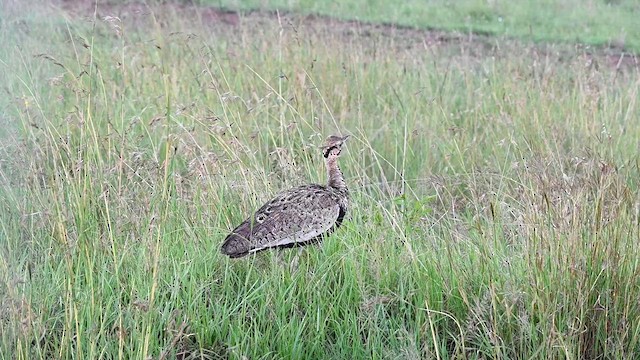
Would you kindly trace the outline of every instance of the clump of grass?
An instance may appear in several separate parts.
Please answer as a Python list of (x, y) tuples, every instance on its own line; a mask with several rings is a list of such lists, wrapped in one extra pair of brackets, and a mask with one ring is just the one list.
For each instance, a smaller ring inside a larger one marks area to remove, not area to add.
[[(7, 79), (1, 169), (1, 223), (0, 352), (14, 358), (114, 358), (229, 357), (336, 358), (633, 357), (640, 349), (636, 277), (638, 269), (637, 155), (633, 147), (637, 138), (637, 71), (596, 66), (598, 58), (565, 48), (540, 50), (513, 42), (490, 49), (463, 42), (423, 48), (380, 33), (344, 33), (304, 26), (291, 19), (248, 16), (234, 25), (191, 22), (181, 16), (192, 9), (161, 6), (116, 14), (112, 7), (98, 10), (112, 17), (92, 17), (88, 23), (45, 7), (23, 16), (12, 4), (16, 21), (2, 23), (2, 64)], [(280, 189), (308, 181), (324, 182), (324, 169), (316, 146), (330, 133), (353, 134), (342, 163), (352, 189), (353, 207), (345, 227), (321, 245), (301, 252), (269, 252), (235, 262), (225, 258), (217, 250), (228, 229)]]

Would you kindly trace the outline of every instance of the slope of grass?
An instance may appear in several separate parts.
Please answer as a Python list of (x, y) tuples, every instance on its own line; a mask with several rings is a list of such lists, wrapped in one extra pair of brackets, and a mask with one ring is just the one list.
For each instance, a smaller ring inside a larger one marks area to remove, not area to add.
[[(362, 34), (291, 26), (276, 19), (247, 17), (234, 26), (196, 22), (197, 15), (167, 5), (100, 19), (68, 17), (44, 5), (25, 10), (20, 3), (6, 4), (1, 26), (0, 65), (4, 80), (1, 100), (3, 139), (0, 149), (0, 357), (17, 359), (78, 358), (312, 358), (634, 358), (640, 354), (638, 215), (638, 72), (624, 68), (614, 71), (585, 54), (557, 57), (555, 47), (546, 52), (507, 42), (491, 50), (464, 43), (433, 47), (398, 45), (395, 38), (378, 33)], [(325, 172), (317, 146), (330, 133), (353, 134), (341, 161), (352, 193), (352, 210), (344, 227), (320, 246), (296, 250), (273, 251), (238, 260), (223, 258), (218, 249), (228, 230), (280, 189), (309, 181), (323, 182)]]
[(360, 0), (353, 0), (336, 2), (300, 0), (296, 1), (274, 0), (267, 1), (261, 0), (248, 1), (226, 0), (200, 0), (201, 3), (233, 9), (249, 10), (254, 9), (283, 10), (311, 14), (319, 14), (376, 23), (388, 23), (423, 28), (430, 28), (497, 35), (546, 42), (580, 42), (593, 45), (622, 46), (631, 51), (636, 52), (640, 51), (640, 23), (636, 20), (640, 14), (640, 4), (632, 0), (606, 1), (602, 0), (556, 0), (534, 1), (527, 0), (509, 1), (464, 0), (460, 1), (436, 0), (427, 1), (413, 0), (399, 2)]

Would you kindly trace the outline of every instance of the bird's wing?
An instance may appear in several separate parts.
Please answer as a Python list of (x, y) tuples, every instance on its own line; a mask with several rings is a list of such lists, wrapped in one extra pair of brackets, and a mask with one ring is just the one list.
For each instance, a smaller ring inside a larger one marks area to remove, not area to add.
[(336, 196), (319, 185), (306, 185), (282, 193), (264, 205), (252, 216), (237, 227), (225, 240), (222, 246), (222, 252), (231, 256), (241, 256), (268, 248), (307, 242), (321, 235), (331, 229), (336, 223), (340, 214), (340, 202)]

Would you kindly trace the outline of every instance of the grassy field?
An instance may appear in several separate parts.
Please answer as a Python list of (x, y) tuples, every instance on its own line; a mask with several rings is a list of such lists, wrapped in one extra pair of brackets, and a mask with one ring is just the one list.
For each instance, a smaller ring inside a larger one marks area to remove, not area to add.
[(408, 0), (399, 2), (378, 0), (321, 1), (303, 0), (199, 0), (200, 3), (235, 9), (247, 10), (256, 9), (293, 11), (298, 13), (319, 14), (379, 23), (389, 23), (422, 28), (431, 28), (496, 35), (539, 41), (548, 41), (581, 42), (592, 45), (621, 47), (634, 52), (640, 52), (640, 2), (633, 0), (514, 0), (510, 1), (498, 0)]
[[(0, 359), (76, 359), (377, 359), (634, 358), (640, 356), (640, 217), (638, 140), (640, 136), (639, 70), (568, 45), (534, 45), (505, 40), (474, 44), (464, 39), (428, 43), (408, 31), (306, 22), (294, 16), (276, 18), (257, 14), (222, 19), (210, 11), (171, 6), (103, 8), (74, 15), (40, 3), (4, 2), (0, 20), (2, 89), (0, 123)], [(230, 229), (278, 191), (297, 184), (326, 181), (318, 144), (333, 133), (352, 135), (341, 161), (352, 193), (352, 210), (344, 226), (318, 247), (267, 252), (234, 261), (219, 254), (219, 246)]]

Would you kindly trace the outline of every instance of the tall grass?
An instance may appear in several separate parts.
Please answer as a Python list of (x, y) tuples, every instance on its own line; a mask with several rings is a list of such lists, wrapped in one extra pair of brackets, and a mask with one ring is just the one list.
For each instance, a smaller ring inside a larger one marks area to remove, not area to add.
[[(206, 21), (207, 11), (166, 6), (150, 7), (98, 8), (97, 16), (75, 17), (42, 5), (27, 13), (19, 3), (9, 3), (2, 24), (1, 64), (4, 80), (1, 178), (0, 353), (3, 358), (255, 358), (632, 358), (640, 354), (638, 215), (638, 70), (609, 67), (604, 59), (567, 48), (535, 47), (507, 41), (491, 47), (466, 42), (432, 45), (372, 29), (306, 26), (294, 18), (244, 17), (234, 25)], [(331, 133), (354, 135), (341, 161), (351, 189), (353, 206), (345, 226), (319, 246), (263, 253), (232, 261), (219, 254), (219, 246), (228, 230), (280, 189), (307, 182), (324, 182), (324, 169), (317, 147)]]

